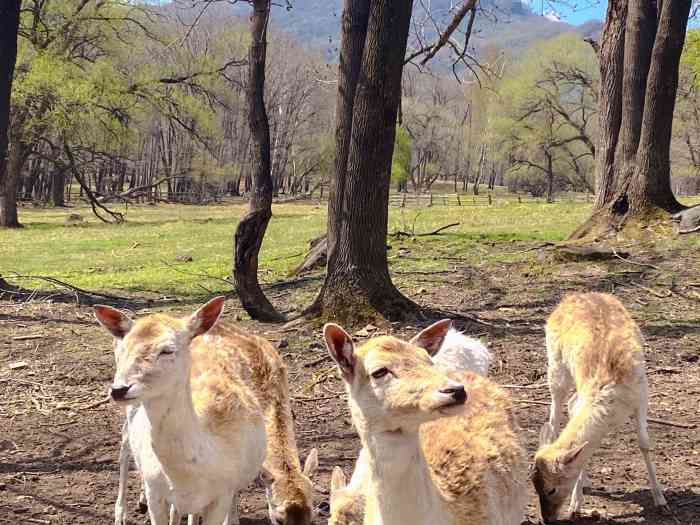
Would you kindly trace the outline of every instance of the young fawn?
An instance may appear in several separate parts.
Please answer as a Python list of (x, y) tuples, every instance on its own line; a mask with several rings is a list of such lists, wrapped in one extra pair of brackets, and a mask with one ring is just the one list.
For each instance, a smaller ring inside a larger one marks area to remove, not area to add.
[[(171, 519), (177, 524), (180, 514), (199, 514), (205, 525), (223, 524), (231, 507), (231, 497), (250, 483), (258, 474), (265, 458), (266, 442), (263, 413), (242, 370), (235, 348), (219, 340), (207, 341), (207, 348), (194, 359), (195, 347), (193, 340), (209, 331), (219, 319), (225, 299), (217, 297), (188, 317), (180, 319), (162, 315), (151, 315), (133, 322), (119, 310), (100, 306), (95, 308), (97, 318), (117, 339), (117, 368), (110, 394), (117, 403), (139, 405), (128, 425), (129, 443), (143, 479), (151, 524), (166, 525)], [(175, 509), (173, 518), (170, 505)]]
[[(648, 391), (641, 332), (621, 303), (611, 295), (599, 293), (571, 294), (564, 298), (548, 319), (546, 327), (546, 341), (548, 360), (548, 381), (552, 399), (549, 418), (541, 430), (540, 447), (535, 456), (532, 480), (539, 497), (542, 517), (545, 523), (555, 520), (566, 499), (570, 496), (569, 514), (576, 514), (581, 508), (586, 464), (600, 444), (604, 436), (631, 417), (635, 420), (639, 446), (647, 468), (654, 502), (658, 507), (667, 505), (649, 455), (650, 441), (647, 431), (647, 413)], [(570, 420), (559, 435), (566, 399), (573, 387), (576, 391), (570, 402)]]
[[(303, 472), (299, 461), (291, 413), (286, 367), (276, 350), (265, 339), (247, 335), (230, 326), (218, 323), (208, 331), (206, 336), (195, 338), (190, 347), (191, 359), (195, 364), (192, 368), (192, 379), (199, 382), (201, 374), (209, 374), (206, 364), (210, 352), (224, 349), (238, 364), (238, 370), (247, 382), (264, 415), (267, 438), (267, 454), (263, 469), (270, 520), (275, 524), (288, 525), (307, 525), (311, 523), (313, 511), (313, 487), (310, 478), (318, 466), (317, 450), (312, 450), (308, 457)], [(132, 405), (127, 407), (127, 420), (124, 425), (120, 458), (120, 482), (114, 522), (121, 525), (126, 521), (126, 505), (124, 497), (129, 456), (129, 450), (125, 443), (136, 407)], [(230, 520), (234, 523), (238, 521), (236, 511), (237, 499), (235, 494)], [(178, 513), (171, 509), (171, 525), (180, 518)], [(196, 514), (190, 514), (190, 523), (198, 523)], [(98, 314), (111, 311), (100, 307)], [(200, 359), (206, 366), (198, 366)]]
[[(436, 354), (432, 356), (433, 362), (445, 371), (471, 371), (486, 376), (492, 360), (490, 352), (480, 341), (466, 336), (452, 327), (451, 321), (447, 319), (435, 323), (412, 338), (410, 342), (421, 347), (429, 347), (430, 343), (438, 340), (435, 334), (440, 335), (447, 327), (447, 332)], [(330, 512), (329, 525), (360, 525), (363, 521), (365, 501), (364, 493), (364, 484), (368, 474), (366, 449), (362, 448), (357, 459), (350, 483), (346, 482), (345, 476), (340, 467), (334, 467), (330, 490)]]
[(424, 342), (426, 349), (390, 336), (375, 337), (356, 349), (350, 337), (340, 326), (328, 324), (323, 328), (326, 344), (344, 379), (352, 416), (366, 454), (365, 509), (363, 523), (367, 525), (460, 524), (519, 525), (524, 515), (527, 473), (524, 452), (516, 434), (517, 428), (507, 394), (487, 379), (470, 372), (447, 373), (433, 363), (430, 356), (438, 350), (449, 326), (434, 331)]

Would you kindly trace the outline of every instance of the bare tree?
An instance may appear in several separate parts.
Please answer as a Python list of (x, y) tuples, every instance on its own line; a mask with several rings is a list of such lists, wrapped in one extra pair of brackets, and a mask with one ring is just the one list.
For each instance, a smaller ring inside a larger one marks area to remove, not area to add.
[(252, 154), (252, 189), (250, 195), (249, 210), (239, 223), (235, 234), (234, 257), (234, 276), (240, 298), (243, 306), (252, 318), (264, 321), (280, 321), (285, 318), (278, 313), (264, 295), (258, 281), (258, 257), (266, 229), (272, 215), (271, 209), (273, 190), (271, 171), (270, 144), (270, 129), (264, 101), (266, 52), (267, 46), (267, 30), (270, 12), (270, 0), (254, 0), (251, 21), (251, 40), (249, 56), (249, 73), (247, 91), (249, 125), (253, 143)]

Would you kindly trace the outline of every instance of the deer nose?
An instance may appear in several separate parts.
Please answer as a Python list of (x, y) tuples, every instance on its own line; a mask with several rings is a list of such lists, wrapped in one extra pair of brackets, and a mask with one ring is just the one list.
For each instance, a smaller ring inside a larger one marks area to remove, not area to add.
[(130, 388), (130, 386), (118, 385), (112, 385), (110, 392), (112, 399), (116, 401), (123, 400), (126, 398), (126, 395)]
[(461, 404), (465, 402), (467, 396), (463, 385), (459, 385), (457, 386), (453, 386), (440, 390), (440, 393), (450, 395), (454, 398), (456, 402)]

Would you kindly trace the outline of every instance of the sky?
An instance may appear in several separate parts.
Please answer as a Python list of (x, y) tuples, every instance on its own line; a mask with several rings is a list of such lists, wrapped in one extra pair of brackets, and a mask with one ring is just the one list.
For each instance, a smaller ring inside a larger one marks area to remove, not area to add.
[(604, 20), (607, 4), (607, 0), (529, 0), (528, 2), (533, 10), (538, 13), (543, 8), (545, 13), (553, 9), (557, 11), (563, 21), (576, 25), (581, 24), (591, 19)]

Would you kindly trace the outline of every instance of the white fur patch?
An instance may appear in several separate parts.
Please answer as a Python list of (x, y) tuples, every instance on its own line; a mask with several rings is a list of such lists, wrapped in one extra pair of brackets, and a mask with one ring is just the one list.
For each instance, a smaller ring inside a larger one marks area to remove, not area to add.
[(483, 376), (487, 376), (492, 359), (492, 355), (483, 343), (476, 339), (468, 337), (453, 328), (450, 328), (438, 352), (433, 358), (435, 364), (446, 370), (453, 371), (472, 371)]

